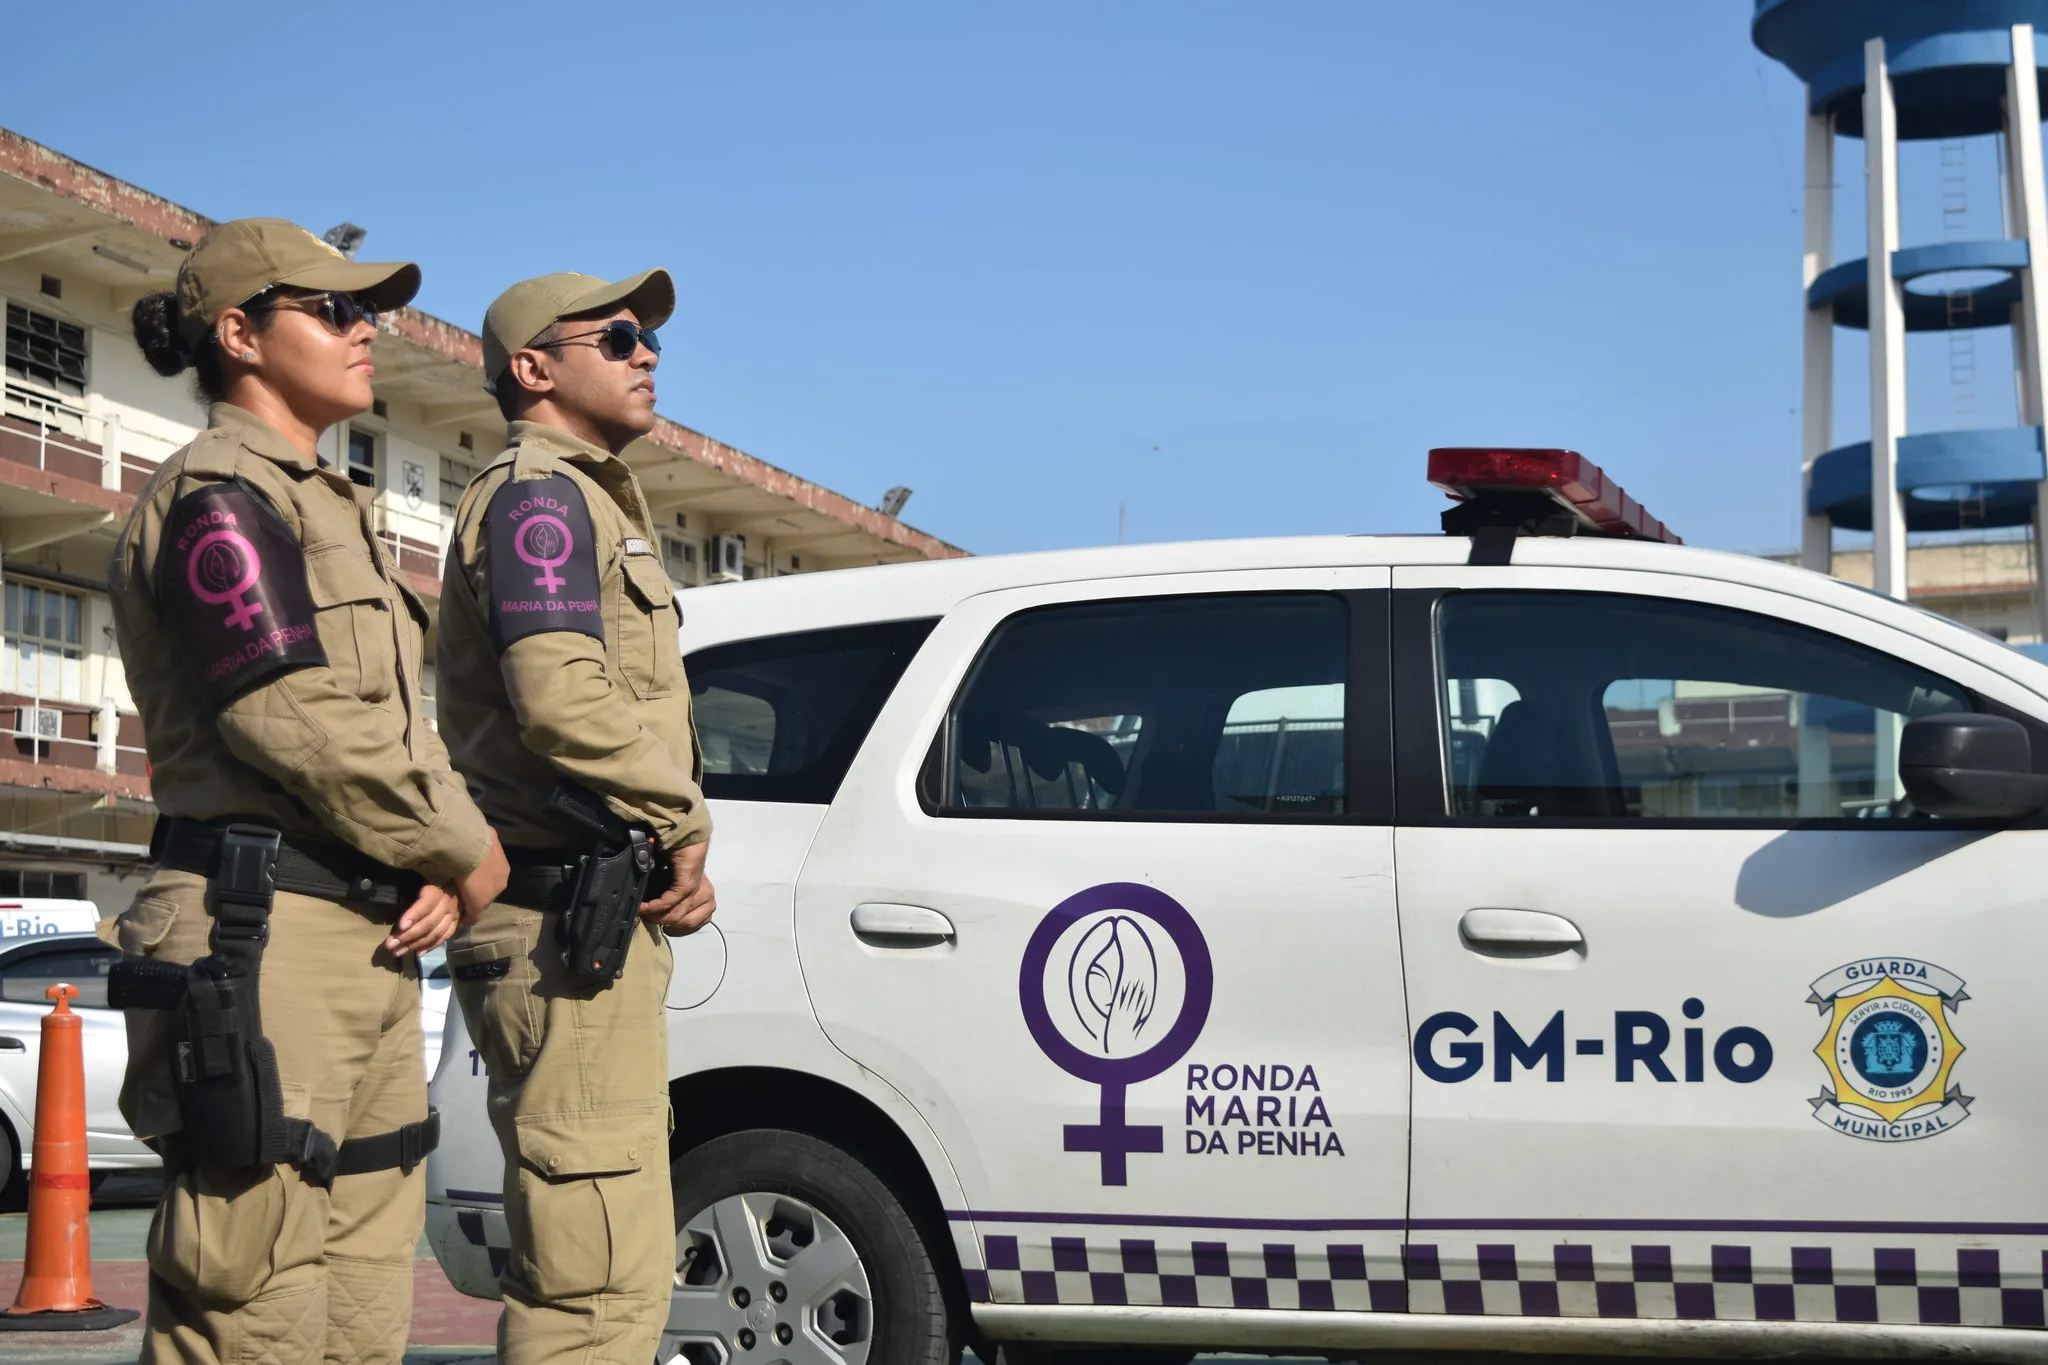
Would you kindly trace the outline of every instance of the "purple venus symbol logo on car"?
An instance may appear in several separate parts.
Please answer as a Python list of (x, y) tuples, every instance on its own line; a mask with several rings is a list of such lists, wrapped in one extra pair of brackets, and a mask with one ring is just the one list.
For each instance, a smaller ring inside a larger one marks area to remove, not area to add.
[(575, 544), (567, 523), (552, 514), (538, 513), (526, 520), (516, 534), (514, 544), (519, 557), (526, 563), (544, 571), (533, 582), (552, 595), (567, 581), (553, 571), (568, 560)]
[(232, 605), (223, 624), (246, 631), (253, 630), (253, 618), (265, 611), (265, 604), (248, 600), (244, 594), (259, 581), (262, 561), (254, 545), (236, 530), (216, 529), (200, 537), (192, 546), (187, 563), (188, 584), (198, 600), (211, 605)]
[(1028, 1030), (1037, 1046), (1061, 1069), (1101, 1088), (1099, 1123), (1065, 1125), (1064, 1149), (1098, 1154), (1103, 1185), (1127, 1185), (1129, 1155), (1164, 1152), (1164, 1127), (1127, 1122), (1127, 1088), (1163, 1072), (1187, 1053), (1205, 1025), (1213, 992), (1213, 969), (1206, 942), (1190, 914), (1175, 900), (1152, 886), (1112, 882), (1080, 891), (1049, 911), (1028, 941), (1019, 973), (1020, 1002)]

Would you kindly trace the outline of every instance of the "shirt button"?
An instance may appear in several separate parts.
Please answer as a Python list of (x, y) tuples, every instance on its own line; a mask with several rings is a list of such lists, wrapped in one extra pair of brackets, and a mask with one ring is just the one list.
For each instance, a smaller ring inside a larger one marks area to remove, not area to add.
[(629, 1160), (639, 1160), (639, 1152), (637, 1148), (633, 1148), (629, 1150), (628, 1156)]
[(561, 1163), (561, 1159), (558, 1155), (548, 1158), (548, 1165), (550, 1169), (558, 1169)]

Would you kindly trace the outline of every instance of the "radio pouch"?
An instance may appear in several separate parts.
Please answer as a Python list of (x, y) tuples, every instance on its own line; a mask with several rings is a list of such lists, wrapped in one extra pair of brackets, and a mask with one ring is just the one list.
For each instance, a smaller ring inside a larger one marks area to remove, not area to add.
[(571, 973), (590, 983), (604, 985), (621, 977), (654, 866), (654, 847), (645, 828), (629, 826), (586, 789), (566, 781), (556, 784), (545, 805), (546, 810), (585, 829), (596, 841), (590, 852), (580, 856), (559, 923), (562, 960)]

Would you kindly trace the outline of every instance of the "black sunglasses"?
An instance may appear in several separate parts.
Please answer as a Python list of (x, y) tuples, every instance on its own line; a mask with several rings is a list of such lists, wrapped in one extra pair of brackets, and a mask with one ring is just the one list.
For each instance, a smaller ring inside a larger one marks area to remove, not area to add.
[[(373, 329), (378, 325), (379, 313), (375, 306), (351, 294), (336, 292), (309, 294), (285, 294), (280, 292), (266, 301), (274, 308), (287, 308), (308, 313), (318, 318), (326, 328), (338, 336), (345, 336), (360, 322), (367, 322)], [(265, 297), (259, 294), (252, 303)]]
[(593, 343), (608, 359), (620, 362), (629, 361), (641, 345), (658, 357), (662, 348), (655, 329), (642, 327), (626, 320), (615, 320), (601, 328), (548, 341), (531, 343), (532, 348), (547, 349), (594, 337), (601, 339)]

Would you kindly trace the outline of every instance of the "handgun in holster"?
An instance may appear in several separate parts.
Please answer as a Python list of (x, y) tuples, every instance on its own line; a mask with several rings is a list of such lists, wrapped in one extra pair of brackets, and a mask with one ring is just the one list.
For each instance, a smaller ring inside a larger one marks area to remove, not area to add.
[(274, 1047), (263, 1031), (259, 994), (261, 962), (268, 939), (282, 836), (276, 829), (233, 823), (224, 830), (209, 885), (213, 911), (212, 953), (187, 966), (142, 958), (124, 958), (109, 973), (109, 1004), (116, 1008), (161, 1010), (171, 1013), (171, 1068), (174, 1093), (184, 1127), (183, 1148), (191, 1165), (214, 1167), (245, 1167), (284, 1163), (295, 1166), (309, 1183), (330, 1187), (335, 1177), (396, 1168), (408, 1174), (439, 1144), (439, 1116), (430, 1106), (426, 1118), (385, 1133), (338, 1142), (308, 1119), (286, 1117)]
[(554, 787), (544, 805), (545, 811), (580, 828), (595, 840), (592, 850), (580, 857), (558, 925), (563, 961), (570, 972), (593, 984), (607, 984), (623, 975), (627, 954), (640, 920), (639, 912), (656, 869), (655, 847), (648, 829), (624, 822), (593, 793), (574, 783), (563, 780)]
[(286, 1119), (274, 1049), (263, 1031), (259, 995), (261, 959), (267, 941), (281, 837), (277, 830), (237, 823), (224, 830), (216, 869), (209, 882), (214, 920), (210, 954), (185, 967), (142, 958), (125, 960), (109, 972), (109, 999), (112, 1006), (170, 1011), (172, 1085), (185, 1129), (185, 1147), (198, 1165), (234, 1167), (290, 1162), (319, 1184), (332, 1182), (337, 1150), (333, 1139), (308, 1121)]

